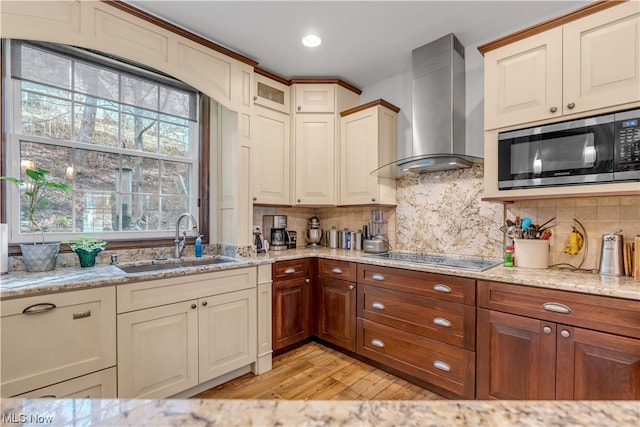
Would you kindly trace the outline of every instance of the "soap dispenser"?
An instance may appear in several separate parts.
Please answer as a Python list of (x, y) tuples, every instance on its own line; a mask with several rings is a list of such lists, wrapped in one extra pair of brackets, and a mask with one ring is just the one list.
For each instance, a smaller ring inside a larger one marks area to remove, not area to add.
[(203, 235), (199, 235), (196, 239), (195, 244), (195, 257), (202, 257), (203, 250), (203, 246), (202, 239)]

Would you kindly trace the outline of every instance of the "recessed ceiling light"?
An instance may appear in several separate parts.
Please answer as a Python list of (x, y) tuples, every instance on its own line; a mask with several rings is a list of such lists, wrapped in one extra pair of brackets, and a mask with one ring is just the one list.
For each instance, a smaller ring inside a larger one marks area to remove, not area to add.
[(310, 34), (303, 37), (302, 42), (305, 46), (310, 47), (316, 47), (320, 45), (322, 41), (320, 37), (316, 35), (312, 34)]

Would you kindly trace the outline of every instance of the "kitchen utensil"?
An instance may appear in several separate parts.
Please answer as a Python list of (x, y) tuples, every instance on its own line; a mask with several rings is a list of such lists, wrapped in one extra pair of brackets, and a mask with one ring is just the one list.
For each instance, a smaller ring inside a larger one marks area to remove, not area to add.
[(623, 251), (624, 243), (622, 234), (617, 234), (620, 230), (617, 232), (602, 235), (602, 244), (600, 268), (600, 275), (619, 276), (624, 275), (624, 258)]
[(556, 219), (556, 217), (554, 217), (544, 223), (538, 226), (538, 230), (541, 231), (543, 231), (544, 230), (546, 225), (548, 225), (548, 224)]

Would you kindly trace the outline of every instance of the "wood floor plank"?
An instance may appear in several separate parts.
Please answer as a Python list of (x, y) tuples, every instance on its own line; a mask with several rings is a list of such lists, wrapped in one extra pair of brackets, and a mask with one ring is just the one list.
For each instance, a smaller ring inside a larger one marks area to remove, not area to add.
[(315, 342), (311, 342), (286, 353), (273, 357), (272, 370), (258, 376), (248, 373), (228, 382), (194, 396), (194, 398), (229, 399), (301, 399), (324, 400), (435, 400), (444, 398), (440, 396), (344, 354)]

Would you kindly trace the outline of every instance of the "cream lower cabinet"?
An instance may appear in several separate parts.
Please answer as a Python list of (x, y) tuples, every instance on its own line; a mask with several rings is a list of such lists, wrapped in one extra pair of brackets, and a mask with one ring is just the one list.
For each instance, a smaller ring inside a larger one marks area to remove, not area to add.
[(257, 280), (256, 267), (122, 285), (118, 287), (118, 398), (166, 398), (232, 371), (256, 363), (257, 331)]
[(46, 387), (15, 396), (18, 398), (46, 398), (69, 399), (97, 399), (114, 398), (117, 394), (116, 375), (116, 367), (106, 369)]
[(591, 111), (618, 108), (634, 108), (640, 100), (640, 45), (640, 4), (636, 1), (625, 2), (557, 27), (485, 53), (485, 130), (500, 128), (584, 113)]
[[(99, 288), (5, 300), (0, 303), (1, 313), (0, 322), (2, 342), (1, 351), (1, 397), (10, 397), (20, 395), (62, 397), (92, 387), (91, 397), (115, 398), (115, 373), (113, 368), (116, 364), (115, 287)], [(88, 376), (99, 371), (101, 375)]]
[(371, 173), (379, 167), (396, 160), (397, 146), (397, 118), (398, 108), (383, 100), (378, 100), (341, 113), (340, 197), (338, 204), (343, 205), (354, 205), (377, 204), (396, 205), (396, 184), (394, 179), (383, 178)]

